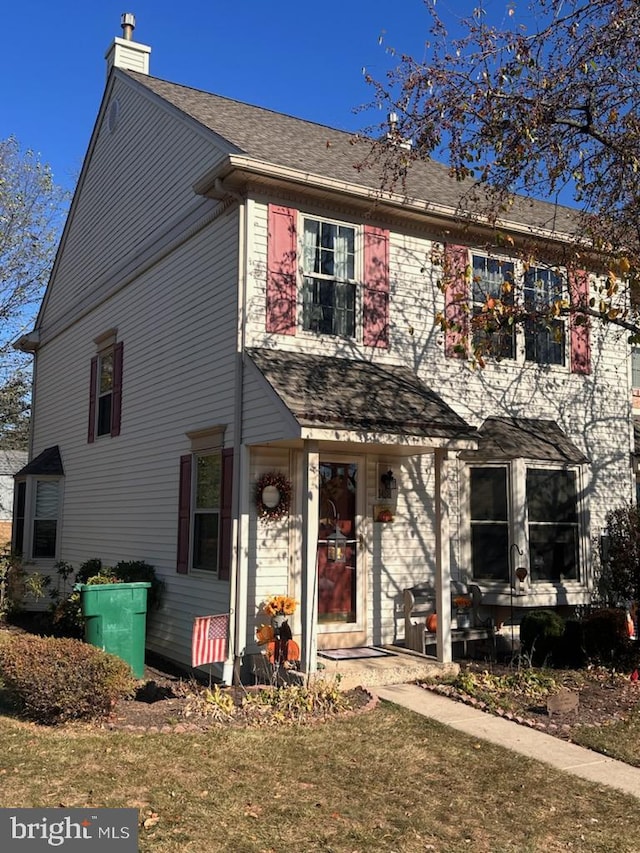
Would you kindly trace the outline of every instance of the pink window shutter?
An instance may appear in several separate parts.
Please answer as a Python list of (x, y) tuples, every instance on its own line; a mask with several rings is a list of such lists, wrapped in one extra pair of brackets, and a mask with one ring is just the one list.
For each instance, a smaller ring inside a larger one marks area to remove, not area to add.
[(185, 575), (188, 571), (190, 536), (191, 490), (192, 454), (187, 454), (180, 457), (179, 493), (178, 508), (178, 533), (177, 556), (177, 572)]
[(95, 439), (96, 401), (97, 391), (97, 381), (98, 357), (94, 356), (91, 360), (90, 369), (90, 381), (89, 404), (88, 437), (88, 443), (93, 443)]
[[(590, 325), (588, 316), (572, 311), (570, 315), (570, 328), (571, 372), (586, 375), (591, 373), (590, 330)], [(582, 270), (569, 271), (569, 282), (570, 296), (572, 308), (579, 306), (588, 306), (589, 296), (589, 278), (588, 273)]]
[(297, 258), (297, 242), (296, 223), (297, 213), (295, 209), (270, 204), (268, 208), (268, 228), (266, 314), (266, 332), (289, 335), (296, 335)]
[(121, 422), (122, 386), (123, 358), (123, 342), (118, 342), (114, 348), (113, 371), (112, 404), (111, 417), (111, 437), (120, 436)]
[(471, 294), (467, 274), (469, 259), (467, 246), (445, 244), (444, 277), (445, 319), (448, 326), (445, 332), (445, 355), (449, 357), (465, 358), (469, 332), (468, 313)]
[(364, 284), (363, 307), (363, 343), (367, 346), (385, 348), (389, 347), (389, 230), (364, 225)]
[(218, 577), (222, 580), (229, 580), (230, 570), (232, 550), (232, 496), (233, 474), (233, 448), (222, 450), (221, 506), (220, 527), (220, 548)]

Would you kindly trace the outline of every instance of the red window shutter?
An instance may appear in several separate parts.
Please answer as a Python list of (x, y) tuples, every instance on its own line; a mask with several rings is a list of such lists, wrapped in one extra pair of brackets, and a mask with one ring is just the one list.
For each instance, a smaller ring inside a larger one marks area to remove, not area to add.
[(114, 348), (113, 373), (112, 400), (111, 421), (111, 436), (114, 437), (120, 435), (121, 419), (122, 387), (123, 353), (123, 342), (118, 342)]
[[(571, 373), (591, 374), (590, 331), (590, 324), (587, 316), (573, 311), (570, 316), (571, 362)], [(589, 297), (589, 277), (587, 272), (581, 270), (569, 271), (569, 282), (570, 298), (572, 307), (588, 305)]]
[(229, 580), (230, 570), (232, 551), (232, 523), (233, 519), (232, 506), (233, 464), (233, 448), (222, 450), (222, 466), (221, 493), (222, 497), (220, 523), (220, 549), (218, 577), (222, 580)]
[(180, 457), (179, 499), (178, 524), (177, 565), (177, 572), (185, 575), (188, 571), (190, 536), (191, 490), (192, 458), (191, 453)]
[(389, 344), (389, 230), (364, 225), (364, 284), (363, 307), (363, 343), (367, 346), (387, 348)]
[(88, 444), (95, 441), (96, 400), (97, 386), (98, 357), (94, 356), (91, 360), (90, 371), (90, 385), (89, 408), (88, 435)]
[(471, 297), (467, 273), (469, 259), (467, 247), (448, 244), (445, 246), (444, 269), (444, 276), (445, 318), (447, 325), (445, 336), (445, 355), (449, 357), (466, 358), (469, 332), (468, 314), (469, 306), (469, 301)]
[(297, 244), (296, 221), (297, 213), (295, 209), (270, 204), (268, 208), (268, 245), (267, 249), (268, 259), (266, 305), (266, 332), (290, 335), (296, 334), (297, 259)]

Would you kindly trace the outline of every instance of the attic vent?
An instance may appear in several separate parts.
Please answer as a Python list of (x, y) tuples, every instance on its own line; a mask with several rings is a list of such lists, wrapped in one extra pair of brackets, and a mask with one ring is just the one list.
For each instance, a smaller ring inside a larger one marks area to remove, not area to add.
[(118, 99), (114, 99), (110, 107), (108, 115), (108, 128), (110, 133), (114, 133), (118, 125), (120, 117), (120, 103)]

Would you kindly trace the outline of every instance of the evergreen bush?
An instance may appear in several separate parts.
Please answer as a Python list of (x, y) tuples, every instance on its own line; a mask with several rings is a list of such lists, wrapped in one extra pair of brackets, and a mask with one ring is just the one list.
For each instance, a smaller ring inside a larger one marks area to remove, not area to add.
[(561, 616), (553, 610), (537, 610), (526, 614), (523, 618), (520, 627), (521, 652), (530, 658), (532, 664), (538, 666), (551, 663), (559, 656), (560, 641), (564, 634), (565, 624)]
[(5, 687), (27, 717), (42, 724), (57, 724), (79, 719), (95, 719), (108, 715), (117, 700), (133, 693), (135, 682), (129, 666), (124, 661), (97, 648), (72, 638), (41, 637), (27, 634), (16, 634), (8, 637), (0, 646), (0, 677)]

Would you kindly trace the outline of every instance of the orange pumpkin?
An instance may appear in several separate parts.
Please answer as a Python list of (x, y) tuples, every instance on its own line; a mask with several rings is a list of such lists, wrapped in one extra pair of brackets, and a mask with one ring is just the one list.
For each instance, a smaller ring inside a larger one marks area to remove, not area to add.
[(431, 633), (436, 633), (437, 629), (437, 613), (431, 613), (426, 620), (426, 624), (427, 630)]

